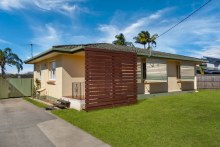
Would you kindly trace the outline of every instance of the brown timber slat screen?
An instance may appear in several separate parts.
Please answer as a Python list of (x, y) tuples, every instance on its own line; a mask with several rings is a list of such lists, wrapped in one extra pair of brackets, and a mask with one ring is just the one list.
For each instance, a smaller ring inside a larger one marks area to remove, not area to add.
[(197, 88), (200, 89), (220, 89), (220, 75), (198, 75), (197, 78)]
[(136, 103), (137, 99), (137, 88), (136, 75), (137, 59), (136, 54), (131, 52), (113, 51), (106, 50), (102, 49), (98, 49), (86, 48), (85, 51), (85, 63), (86, 67), (85, 78), (85, 109), (86, 111), (95, 109), (99, 108), (112, 107), (116, 106)]

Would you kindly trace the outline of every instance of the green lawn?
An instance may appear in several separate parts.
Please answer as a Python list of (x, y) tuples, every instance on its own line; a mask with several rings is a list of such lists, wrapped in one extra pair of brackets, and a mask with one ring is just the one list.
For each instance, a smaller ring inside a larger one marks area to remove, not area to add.
[(49, 106), (45, 104), (32, 99), (27, 97), (24, 97), (26, 98), (22, 98), (29, 102), (35, 105), (40, 108), (45, 108)]
[(220, 91), (211, 90), (208, 90), (197, 93), (180, 94), (172, 96), (162, 96), (150, 99), (140, 101), (135, 105), (95, 111), (89, 112), (82, 111), (80, 112), (73, 110), (54, 110), (53, 113), (93, 135), (107, 143), (113, 146), (160, 146), (171, 146), (176, 147), (181, 146), (185, 147), (192, 146), (205, 146), (209, 147), (220, 146)]

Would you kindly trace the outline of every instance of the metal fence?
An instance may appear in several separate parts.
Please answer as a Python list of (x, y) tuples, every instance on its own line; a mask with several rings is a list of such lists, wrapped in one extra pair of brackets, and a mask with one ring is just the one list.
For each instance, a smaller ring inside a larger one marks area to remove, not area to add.
[(0, 78), (0, 99), (3, 98), (8, 98), (19, 97), (30, 96), (32, 95), (33, 79), (31, 78), (10, 78), (4, 79)]
[(220, 75), (197, 75), (197, 88), (200, 89), (220, 89)]

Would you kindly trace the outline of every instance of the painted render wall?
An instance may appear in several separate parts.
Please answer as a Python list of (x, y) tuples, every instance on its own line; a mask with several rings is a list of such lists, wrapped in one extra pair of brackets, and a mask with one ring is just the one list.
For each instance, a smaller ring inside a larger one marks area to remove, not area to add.
[(83, 54), (78, 54), (80, 55), (74, 54), (66, 54), (62, 55), (61, 60), (62, 58), (62, 68), (63, 66), (62, 75), (62, 80), (63, 78), (62, 85), (63, 83), (62, 90), (62, 96), (72, 96), (72, 83), (75, 82), (85, 82), (85, 56), (83, 51)]
[[(55, 98), (60, 98), (62, 95), (62, 78), (59, 77), (62, 77), (61, 57), (61, 55), (59, 55), (54, 57), (53, 57), (42, 61), (38, 63), (34, 64), (34, 80), (37, 80), (35, 79), (40, 77), (39, 76), (38, 69), (39, 71), (39, 65), (43, 66), (42, 67), (42, 71), (41, 82), (41, 89), (45, 89), (47, 90), (43, 91), (44, 94)], [(54, 61), (56, 62), (56, 77), (54, 81), (55, 84), (51, 84), (47, 82), (52, 80), (50, 80), (50, 74), (49, 70), (50, 68), (50, 62), (51, 62)]]
[[(42, 72), (41, 85), (41, 89), (47, 89), (41, 93), (43, 93), (48, 96), (50, 96), (56, 98), (60, 98), (63, 96), (71, 96), (72, 94), (72, 82), (84, 82), (85, 80), (85, 58), (84, 54), (79, 54), (81, 55), (75, 54), (61, 54), (59, 55), (42, 61), (34, 65), (34, 80), (39, 77), (38, 69), (40, 64), (41, 64), (43, 68)], [(50, 65), (49, 63), (53, 61), (57, 62), (56, 63), (56, 75), (55, 84), (52, 84), (46, 83), (51, 80), (49, 79), (50, 75), (49, 69)]]
[(186, 64), (190, 66), (194, 66), (194, 74), (193, 72), (194, 76), (194, 81), (181, 82), (181, 89), (182, 91), (193, 90), (197, 90), (197, 86), (196, 73), (196, 69), (195, 71), (196, 67), (196, 64), (191, 62), (184, 62), (184, 64)]
[[(71, 96), (72, 94), (72, 83), (75, 82), (85, 82), (85, 56), (83, 51), (81, 54), (61, 54), (57, 56), (42, 61), (34, 65), (34, 79), (38, 78), (38, 74), (37, 72), (40, 64), (43, 65), (42, 76), (41, 83), (42, 83), (41, 87), (47, 89), (44, 91), (46, 95), (56, 98), (60, 98), (63, 96)], [(144, 83), (143, 79), (142, 70), (142, 63), (146, 61), (147, 60), (139, 57), (137, 59), (137, 90), (138, 94), (145, 94), (154, 93), (169, 92), (187, 90), (195, 90), (197, 89), (196, 84), (196, 80), (190, 82), (178, 82), (178, 80), (176, 76), (176, 65), (180, 62), (167, 60), (167, 68), (168, 82), (160, 83)], [(49, 81), (49, 63), (53, 61), (56, 61), (56, 76), (55, 85), (46, 83)], [(195, 67), (195, 65), (192, 61), (191, 65)], [(196, 75), (195, 78), (196, 79)]]
[(167, 66), (168, 82), (168, 86), (169, 84), (168, 88), (168, 92), (182, 91), (181, 90), (181, 83), (178, 82), (176, 71), (177, 72), (176, 66), (180, 63), (176, 61), (167, 61)]
[(137, 90), (138, 94), (144, 94), (157, 93), (168, 92), (168, 86), (167, 82), (161, 83), (147, 83), (147, 82), (143, 80), (143, 75), (142, 68), (143, 70), (143, 65), (142, 63), (146, 62), (147, 59), (146, 58), (142, 58), (138, 57), (137, 60), (137, 78), (138, 76), (137, 83), (137, 88), (138, 86)]
[[(182, 82), (178, 81), (176, 72), (177, 72), (176, 66), (180, 63), (180, 61), (168, 60), (166, 60), (167, 66), (167, 82), (153, 83), (148, 83), (145, 81), (143, 81), (143, 77), (142, 73), (143, 65), (142, 63), (147, 61), (147, 59), (145, 59), (138, 57), (137, 62), (137, 83), (138, 87), (137, 90), (138, 94), (147, 94), (171, 92), (177, 91), (196, 90), (197, 90), (196, 81), (196, 75), (194, 81), (192, 81)], [(189, 62), (190, 65), (195, 67), (195, 65), (193, 62)]]
[(142, 58), (138, 57), (137, 60), (137, 93), (140, 94), (145, 94), (145, 85), (143, 81), (142, 68), (143, 70)]

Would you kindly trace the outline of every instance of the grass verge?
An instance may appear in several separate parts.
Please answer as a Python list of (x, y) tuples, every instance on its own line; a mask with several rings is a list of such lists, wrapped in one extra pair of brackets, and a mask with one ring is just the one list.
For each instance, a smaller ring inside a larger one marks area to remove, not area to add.
[(40, 108), (45, 108), (49, 106), (45, 104), (32, 99), (27, 97), (23, 98), (23, 99), (31, 103)]
[(216, 146), (220, 146), (220, 91), (215, 90), (207, 90), (196, 93), (182, 94), (171, 96), (163, 96), (139, 101), (138, 104), (134, 105), (88, 112), (83, 111), (79, 112), (75, 110), (54, 110), (52, 113), (75, 125), (107, 143), (113, 146), (152, 146), (187, 147), (196, 146), (203, 147)]

